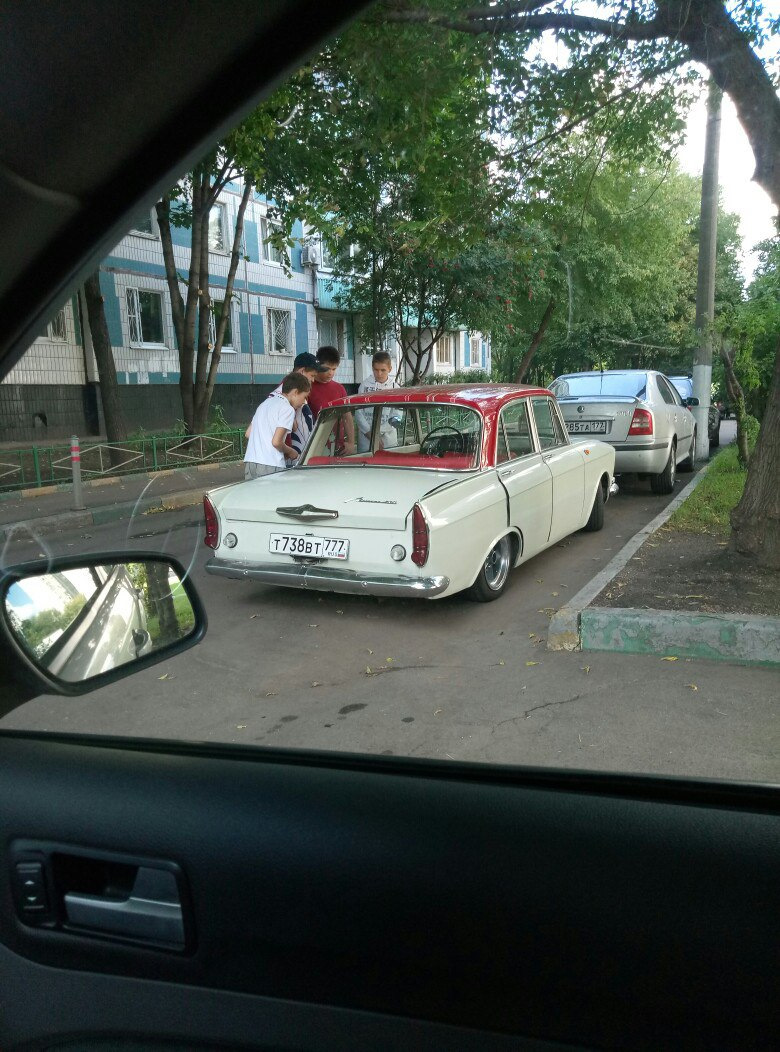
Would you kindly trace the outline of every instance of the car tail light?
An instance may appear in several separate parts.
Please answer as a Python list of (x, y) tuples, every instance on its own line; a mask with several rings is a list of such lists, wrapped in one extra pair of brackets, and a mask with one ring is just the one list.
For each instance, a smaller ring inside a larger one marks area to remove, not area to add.
[(413, 547), (411, 557), (412, 561), (418, 566), (422, 567), (426, 563), (429, 552), (429, 529), (420, 505), (415, 503), (412, 514)]
[(206, 545), (214, 549), (219, 545), (219, 522), (217, 514), (208, 496), (204, 496), (204, 511), (206, 530), (204, 540)]
[(644, 409), (638, 408), (634, 410), (633, 416), (628, 433), (629, 436), (634, 435), (652, 435), (654, 431), (652, 412)]

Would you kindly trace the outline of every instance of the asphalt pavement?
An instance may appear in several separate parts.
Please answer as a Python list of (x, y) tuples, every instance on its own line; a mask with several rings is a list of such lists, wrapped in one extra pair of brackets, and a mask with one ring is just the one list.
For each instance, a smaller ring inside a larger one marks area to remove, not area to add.
[(188, 567), (209, 613), (209, 633), (198, 647), (108, 687), (77, 698), (41, 696), (2, 718), (1, 727), (233, 742), (262, 746), (331, 749), (536, 765), (777, 781), (780, 777), (779, 677), (776, 671), (715, 662), (617, 654), (551, 653), (544, 648), (550, 615), (592, 577), (670, 499), (654, 496), (646, 483), (625, 487), (607, 505), (604, 531), (573, 536), (514, 571), (504, 597), (491, 604), (474, 604), (459, 596), (437, 601), (377, 599), (288, 590), (209, 577), (203, 568), (207, 558), (195, 506), (137, 515), (88, 528), (78, 527), (43, 536), (17, 534), (5, 545), (4, 560), (129, 548), (170, 552)]

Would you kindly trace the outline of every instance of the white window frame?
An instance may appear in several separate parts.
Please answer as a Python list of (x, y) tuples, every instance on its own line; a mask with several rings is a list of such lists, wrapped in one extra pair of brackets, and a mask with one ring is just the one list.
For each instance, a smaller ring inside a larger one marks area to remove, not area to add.
[[(482, 338), (473, 336), (469, 338), (470, 368), (482, 368)], [(476, 347), (476, 355), (475, 352), (475, 345)]]
[[(236, 335), (234, 306), (232, 300), (228, 303), (231, 343), (222, 345), (221, 353), (237, 353), (238, 349), (235, 344), (235, 333)], [(209, 342), (213, 350), (216, 342), (216, 326), (217, 322), (214, 307), (215, 304), (222, 304), (224, 308), (224, 300), (211, 296), (211, 302), (212, 306), (209, 315)]]
[[(225, 203), (217, 201), (211, 208), (209, 212), (209, 230), (208, 234), (209, 244), (209, 252), (226, 255), (230, 253), (227, 244), (227, 209)], [(212, 244), (212, 233), (211, 228), (212, 214), (216, 212), (220, 215), (220, 232), (222, 244), (218, 245)]]
[[(49, 323), (47, 327), (47, 331), (48, 339), (57, 343), (63, 343), (68, 342), (68, 329), (66, 308), (63, 306), (56, 314)], [(58, 331), (61, 325), (62, 336)]]
[(441, 365), (453, 367), (453, 348), (454, 342), (452, 333), (444, 333), (437, 342), (435, 346), (435, 363), (437, 366)]
[[(166, 308), (165, 297), (162, 291), (134, 286), (125, 286), (125, 306), (127, 314), (127, 327), (129, 343), (131, 347), (159, 349), (168, 349), (165, 340), (165, 332)], [(161, 312), (162, 342), (143, 340), (143, 333), (141, 327), (141, 314), (139, 297), (142, 294), (156, 295), (160, 298)], [(141, 339), (133, 339), (133, 325), (141, 335)]]
[(262, 253), (263, 261), (270, 265), (278, 267), (283, 267), (282, 259), (275, 259), (270, 256), (270, 252), (275, 251), (272, 245), (268, 245), (267, 238), (271, 229), (282, 230), (282, 224), (277, 220), (272, 219), (266, 215), (261, 219), (262, 249)]
[[(333, 271), (334, 256), (327, 247), (324, 240), (321, 236), (318, 240), (320, 255), (320, 262), (319, 269), (331, 272)], [(327, 255), (330, 259), (325, 259)]]
[[(270, 306), (265, 308), (265, 337), (267, 342), (266, 353), (273, 355), (284, 356), (295, 355), (295, 340), (293, 311), (285, 307), (274, 307)], [(272, 332), (272, 326), (274, 315), (286, 314), (288, 318), (287, 339), (286, 349), (282, 350), (275, 347)]]
[(343, 360), (346, 356), (347, 344), (347, 336), (346, 317), (340, 316), (329, 318), (320, 314), (316, 317), (317, 331), (317, 338), (318, 346), (334, 345), (329, 339), (325, 339), (321, 329), (321, 323), (336, 324), (337, 334), (335, 345)]
[(159, 232), (159, 228), (157, 220), (156, 209), (152, 207), (149, 211), (151, 231), (142, 230), (132, 227), (129, 233), (135, 236), (152, 240), (159, 240), (160, 236)]

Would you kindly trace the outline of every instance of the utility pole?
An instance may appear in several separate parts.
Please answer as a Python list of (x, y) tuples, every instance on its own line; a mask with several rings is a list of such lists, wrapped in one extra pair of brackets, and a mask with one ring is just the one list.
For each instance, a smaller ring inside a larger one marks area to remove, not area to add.
[(722, 91), (710, 78), (707, 108), (707, 122), (702, 180), (696, 309), (695, 323), (698, 339), (693, 366), (693, 394), (699, 401), (699, 406), (692, 409), (697, 423), (697, 459), (709, 460), (708, 419), (711, 397), (714, 305), (718, 209), (718, 176)]

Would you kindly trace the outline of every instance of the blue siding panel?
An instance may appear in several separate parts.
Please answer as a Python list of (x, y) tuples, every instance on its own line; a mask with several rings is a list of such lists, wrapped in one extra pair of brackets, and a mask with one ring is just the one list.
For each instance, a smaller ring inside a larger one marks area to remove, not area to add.
[(111, 344), (115, 347), (122, 347), (124, 343), (119, 300), (113, 275), (107, 273), (101, 269), (99, 274), (101, 291), (103, 295), (106, 320)]
[(308, 345), (308, 313), (306, 304), (298, 303), (296, 306), (295, 323), (296, 329), (296, 353), (299, 354), (310, 349)]
[(304, 269), (301, 260), (301, 241), (303, 237), (303, 228), (300, 220), (296, 220), (293, 225), (291, 235), (296, 244), (291, 248), (290, 252), (291, 270), (302, 273)]
[(245, 235), (246, 253), (252, 263), (260, 263), (259, 247), (258, 225), (255, 221), (247, 220), (244, 225)]

